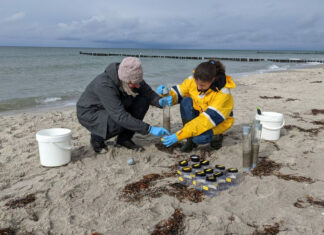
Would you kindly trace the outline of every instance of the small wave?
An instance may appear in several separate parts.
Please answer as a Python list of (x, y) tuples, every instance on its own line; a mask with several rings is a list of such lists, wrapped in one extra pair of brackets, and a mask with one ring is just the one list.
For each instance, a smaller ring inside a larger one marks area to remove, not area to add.
[(62, 98), (60, 97), (49, 97), (45, 98), (40, 98), (36, 99), (36, 103), (39, 104), (46, 104), (51, 103), (62, 100)]

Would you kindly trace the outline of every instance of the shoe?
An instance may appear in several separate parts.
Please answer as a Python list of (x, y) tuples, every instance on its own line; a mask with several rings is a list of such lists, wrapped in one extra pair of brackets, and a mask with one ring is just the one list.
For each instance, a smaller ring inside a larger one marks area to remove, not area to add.
[(100, 154), (104, 153), (108, 151), (108, 146), (103, 142), (105, 141), (98, 141), (91, 139), (90, 142), (93, 149), (96, 153)]
[(212, 149), (217, 150), (221, 148), (222, 146), (223, 138), (223, 134), (218, 134), (220, 135), (214, 135), (211, 142), (210, 143), (211, 148), (214, 148)]
[(129, 140), (120, 141), (118, 140), (116, 141), (117, 145), (118, 145), (128, 148), (128, 149), (137, 150), (143, 151), (145, 149), (142, 146), (136, 145), (133, 141), (129, 139)]
[(186, 142), (180, 149), (181, 152), (190, 152), (194, 149), (192, 148), (197, 148), (197, 144), (193, 143), (192, 138), (188, 138)]

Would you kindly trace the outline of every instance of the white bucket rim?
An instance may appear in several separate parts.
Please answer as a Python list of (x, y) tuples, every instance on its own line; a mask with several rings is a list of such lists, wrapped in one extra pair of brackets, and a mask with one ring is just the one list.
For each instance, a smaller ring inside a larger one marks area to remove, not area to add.
[(64, 128), (49, 128), (47, 129), (43, 129), (37, 132), (36, 135), (36, 140), (39, 142), (62, 142), (66, 140), (66, 139), (70, 139), (72, 135), (72, 131), (70, 129)]
[(284, 115), (281, 113), (273, 112), (269, 112), (264, 111), (261, 115), (257, 114), (256, 115), (256, 119), (261, 121), (276, 122), (282, 122), (283, 118)]

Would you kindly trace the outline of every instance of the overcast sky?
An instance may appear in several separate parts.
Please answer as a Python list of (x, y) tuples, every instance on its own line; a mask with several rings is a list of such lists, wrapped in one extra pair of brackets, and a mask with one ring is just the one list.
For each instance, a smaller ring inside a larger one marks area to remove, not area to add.
[(0, 46), (48, 46), (126, 48), (146, 48), (239, 49), (293, 49), (324, 50), (324, 0), (185, 0), (111, 0), (57, 0), (53, 1), (43, 0), (0, 0)]

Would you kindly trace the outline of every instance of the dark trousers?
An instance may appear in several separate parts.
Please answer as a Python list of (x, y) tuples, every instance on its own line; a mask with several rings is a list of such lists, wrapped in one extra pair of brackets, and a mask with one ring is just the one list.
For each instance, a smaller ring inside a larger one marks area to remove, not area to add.
[[(148, 99), (143, 96), (139, 95), (137, 95), (133, 100), (131, 104), (124, 108), (129, 113), (135, 118), (141, 120), (143, 120), (145, 115), (147, 112), (149, 108), (150, 102)], [(109, 127), (107, 127), (107, 135), (105, 139), (100, 136), (95, 135), (91, 133), (91, 139), (99, 142), (103, 142), (105, 140), (113, 137), (117, 135), (118, 135), (117, 140), (118, 142), (122, 142), (126, 140), (130, 140), (133, 136), (135, 132), (124, 128), (118, 125), (118, 123), (114, 123), (114, 125), (113, 125), (115, 130), (110, 130), (109, 132)], [(115, 121), (111, 120), (111, 118), (108, 122), (108, 125)]]
[[(180, 111), (182, 120), (184, 120), (189, 121), (195, 118), (200, 115), (199, 111), (194, 109), (193, 107), (193, 103), (192, 98), (188, 97), (184, 97), (180, 104)], [(207, 131), (198, 136), (193, 137), (192, 140), (194, 143), (199, 144), (205, 144), (211, 142), (213, 136), (213, 132), (211, 129)]]

